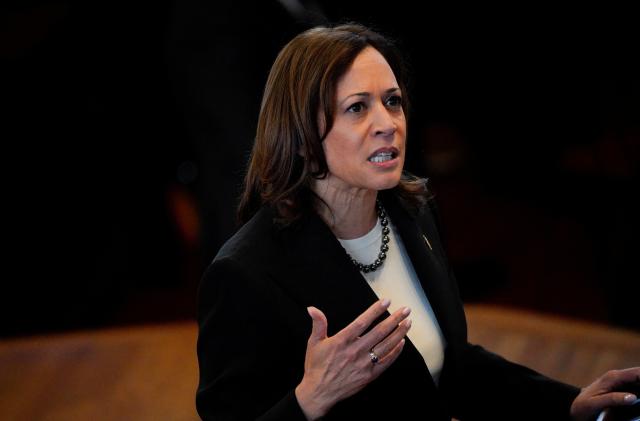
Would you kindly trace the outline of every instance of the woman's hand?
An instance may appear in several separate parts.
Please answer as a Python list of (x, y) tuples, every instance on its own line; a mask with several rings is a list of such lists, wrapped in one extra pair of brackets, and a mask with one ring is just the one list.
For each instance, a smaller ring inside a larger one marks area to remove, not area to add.
[[(313, 420), (325, 415), (336, 403), (358, 392), (382, 373), (396, 360), (403, 348), (405, 342), (404, 338), (411, 324), (411, 320), (405, 320), (411, 310), (406, 307), (399, 309), (364, 335), (360, 336), (389, 306), (389, 300), (380, 300), (375, 303), (345, 328), (331, 337), (327, 337), (327, 319), (321, 311), (314, 307), (309, 307), (308, 311), (313, 321), (312, 331), (309, 338), (306, 352), (304, 377), (295, 390), (296, 397), (307, 418)], [(371, 353), (377, 357), (377, 363)]]
[(625, 391), (625, 384), (640, 383), (640, 366), (622, 370), (613, 370), (606, 373), (591, 384), (583, 389), (573, 402), (571, 408), (571, 415), (574, 420), (583, 421), (595, 419), (601, 411), (608, 407), (627, 405), (631, 404), (638, 398), (635, 395)]

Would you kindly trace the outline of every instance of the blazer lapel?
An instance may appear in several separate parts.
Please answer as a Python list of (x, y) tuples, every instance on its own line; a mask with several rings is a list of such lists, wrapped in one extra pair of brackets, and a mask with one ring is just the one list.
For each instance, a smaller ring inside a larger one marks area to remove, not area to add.
[[(281, 264), (272, 265), (271, 270), (274, 279), (290, 297), (303, 307), (314, 306), (325, 312), (328, 322), (328, 335), (333, 335), (350, 323), (378, 299), (361, 274), (351, 262), (343, 248), (325, 223), (313, 213), (292, 226), (279, 229), (275, 233), (278, 261), (287, 262), (286, 266)], [(451, 298), (447, 290), (448, 277), (444, 267), (425, 243), (420, 229), (415, 220), (397, 203), (384, 201), (385, 206), (400, 234), (446, 338), (450, 344), (454, 341), (456, 318), (452, 316), (454, 312), (448, 307), (457, 305)], [(409, 381), (413, 389), (424, 390), (424, 398), (436, 396), (440, 393), (430, 375), (407, 378), (406, 373), (424, 371), (425, 375), (429, 373), (422, 357), (409, 339), (400, 358), (383, 375), (395, 384)], [(375, 396), (384, 396), (388, 382), (375, 382), (366, 389)], [(432, 411), (446, 413), (439, 398), (433, 398), (439, 404)], [(371, 325), (372, 327), (390, 315), (388, 311)], [(349, 399), (358, 405), (359, 394)]]
[[(289, 227), (277, 228), (274, 234), (286, 265), (272, 265), (273, 276), (289, 295), (304, 307), (315, 306), (326, 314), (329, 324), (328, 334), (332, 335), (350, 323), (378, 299), (361, 274), (350, 261), (345, 251), (325, 223), (315, 214), (309, 214)], [(447, 264), (438, 253), (440, 242), (428, 211), (415, 217), (409, 214), (393, 194), (380, 195), (386, 209), (398, 230), (417, 275), (433, 309), (448, 344), (466, 342), (466, 325), (463, 308), (448, 273)], [(388, 311), (381, 318), (388, 316)]]
[(426, 212), (414, 217), (408, 213), (395, 197), (389, 197), (384, 203), (390, 216), (400, 235), (417, 275), (433, 309), (438, 322), (448, 344), (457, 343), (466, 340), (466, 324), (461, 303), (457, 295), (455, 287), (451, 283), (446, 263), (438, 255), (435, 249), (440, 246), (437, 235), (420, 226), (419, 219), (432, 217)]
[(378, 299), (358, 270), (351, 262), (343, 248), (330, 230), (318, 215), (313, 214), (305, 217), (293, 225), (279, 230), (278, 236), (287, 266), (275, 265), (273, 269), (282, 272), (274, 273), (275, 277), (288, 294), (304, 307), (315, 306), (325, 313), (329, 322), (328, 334), (333, 335), (350, 323)]

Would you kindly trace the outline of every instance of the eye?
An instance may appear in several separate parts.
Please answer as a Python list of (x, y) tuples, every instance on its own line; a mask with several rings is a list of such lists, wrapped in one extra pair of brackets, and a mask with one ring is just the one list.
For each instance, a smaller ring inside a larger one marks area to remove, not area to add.
[(365, 108), (365, 106), (364, 102), (357, 102), (348, 107), (346, 111), (352, 113), (358, 113), (362, 112)]
[(402, 103), (402, 97), (398, 95), (392, 95), (387, 99), (385, 103), (388, 107), (395, 108), (401, 107)]

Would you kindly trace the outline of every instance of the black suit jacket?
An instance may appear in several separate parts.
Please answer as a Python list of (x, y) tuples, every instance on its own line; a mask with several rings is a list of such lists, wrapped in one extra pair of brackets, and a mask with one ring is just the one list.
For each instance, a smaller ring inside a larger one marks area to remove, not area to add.
[[(200, 367), (200, 381), (196, 399), (198, 411), (204, 420), (260, 420), (304, 419), (293, 391), (302, 378), (306, 345), (311, 329), (311, 320), (306, 310), (307, 306), (314, 306), (325, 312), (330, 336), (341, 330), (378, 299), (330, 230), (317, 215), (309, 215), (292, 225), (283, 227), (274, 221), (275, 212), (265, 206), (224, 245), (203, 276), (199, 293), (199, 322), (198, 355)], [(357, 394), (337, 404), (325, 419), (399, 420), (403, 419), (448, 420), (453, 416), (459, 419), (568, 419), (570, 406), (579, 389), (549, 379), (525, 367), (511, 363), (481, 348), (468, 344), (466, 322), (456, 283), (443, 250), (431, 206), (412, 214), (391, 191), (381, 194), (387, 212), (396, 226), (446, 339), (445, 361), (439, 387), (435, 385), (420, 354), (408, 339), (401, 355), (387, 371)]]

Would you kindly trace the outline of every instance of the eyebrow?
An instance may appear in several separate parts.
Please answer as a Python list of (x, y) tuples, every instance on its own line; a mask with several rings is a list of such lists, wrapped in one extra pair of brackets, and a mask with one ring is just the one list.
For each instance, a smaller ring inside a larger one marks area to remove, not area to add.
[[(344, 104), (348, 99), (355, 96), (364, 97), (369, 97), (372, 95), (368, 92), (360, 92), (352, 94), (351, 94), (344, 98), (340, 103), (340, 105)], [(386, 95), (393, 93), (397, 91), (399, 92), (401, 88), (397, 87), (393, 87), (393, 88), (388, 89), (383, 93)]]

